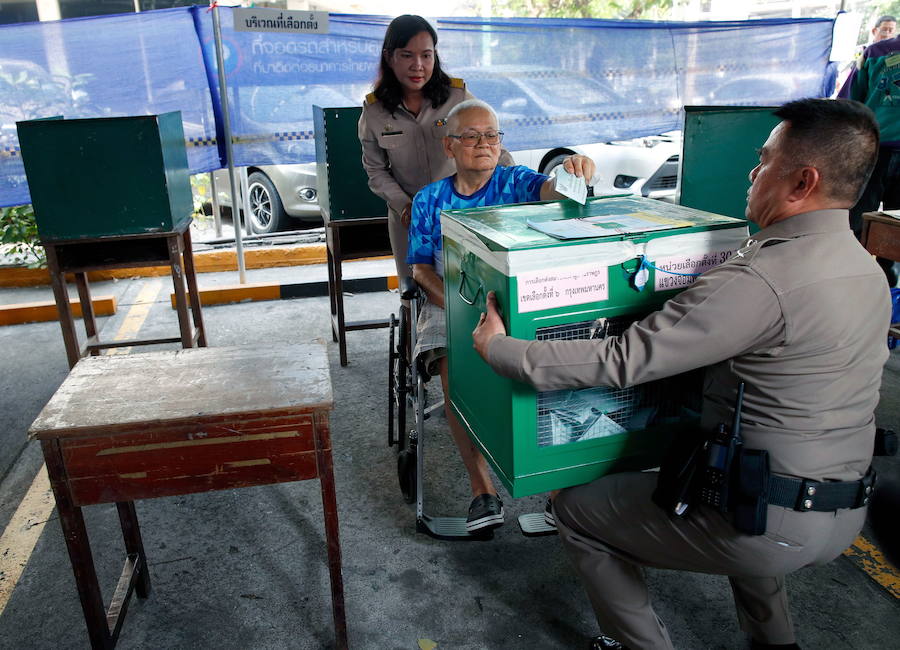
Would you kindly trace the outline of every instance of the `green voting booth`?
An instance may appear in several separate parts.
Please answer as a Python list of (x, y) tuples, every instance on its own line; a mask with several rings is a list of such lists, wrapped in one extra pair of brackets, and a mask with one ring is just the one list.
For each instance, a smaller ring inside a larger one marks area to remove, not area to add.
[(342, 262), (346, 260), (387, 255), (392, 253), (387, 225), (387, 205), (368, 189), (368, 177), (361, 163), (362, 153), (357, 127), (362, 108), (358, 107), (340, 107), (334, 108), (313, 106), (319, 202), (325, 223), (328, 258), (332, 335), (339, 345), (340, 362), (343, 367), (348, 364), (346, 331), (389, 326), (386, 319), (350, 321), (345, 320), (343, 297)]
[[(693, 276), (728, 259), (747, 237), (746, 221), (639, 197), (590, 198), (585, 206), (569, 201), (445, 211), (442, 216), (451, 405), (513, 498), (583, 483), (610, 472), (657, 466), (675, 427), (696, 424), (701, 390), (696, 373), (692, 378), (679, 377), (623, 389), (598, 388), (542, 392), (495, 374), (473, 349), (471, 334), (484, 308), (487, 292), (496, 292), (509, 335), (524, 339), (550, 340), (612, 337), (693, 282)], [(575, 239), (561, 239), (546, 232), (564, 229)]]
[(17, 130), (39, 233), (43, 241), (57, 241), (91, 239), (110, 236), (139, 235), (178, 230), (190, 222), (193, 206), (184, 136), (180, 111), (166, 114), (126, 117), (78, 119), (51, 118), (17, 122)]
[[(92, 305), (88, 273), (99, 270), (168, 265), (172, 275), (179, 336), (130, 339), (127, 345), (156, 345), (162, 343), (180, 343), (182, 347), (207, 346), (193, 261), (190, 228), (193, 205), (185, 143), (180, 111), (157, 115), (80, 119), (47, 118), (16, 123), (39, 235), (43, 244), (69, 365), (73, 367), (82, 356), (123, 345), (121, 341), (102, 341)], [(84, 346), (79, 340), (67, 289), (67, 275), (74, 274), (86, 337)]]
[(683, 135), (683, 149), (681, 161), (680, 205), (744, 219), (747, 191), (750, 185), (749, 173), (758, 163), (757, 151), (765, 142), (771, 130), (781, 120), (772, 114), (774, 107), (728, 107), (686, 106)]

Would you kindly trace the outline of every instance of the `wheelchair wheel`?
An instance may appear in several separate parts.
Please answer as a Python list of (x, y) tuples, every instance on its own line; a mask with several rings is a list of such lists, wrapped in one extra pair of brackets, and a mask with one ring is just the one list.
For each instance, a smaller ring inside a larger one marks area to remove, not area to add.
[(388, 445), (393, 446), (396, 441), (394, 437), (394, 423), (395, 405), (397, 398), (396, 369), (397, 361), (397, 351), (395, 347), (395, 332), (398, 322), (394, 314), (391, 314), (389, 321), (389, 354), (388, 401)]
[(393, 343), (394, 355), (391, 372), (393, 380), (394, 414), (396, 418), (396, 437), (392, 436), (390, 443), (398, 445), (398, 450), (405, 450), (408, 446), (407, 414), (411, 392), (410, 382), (411, 378), (407, 351), (409, 343), (408, 329), (409, 317), (409, 311), (407, 307), (401, 306), (399, 321), (397, 327), (397, 337)]
[(398, 455), (397, 460), (397, 470), (399, 483), (402, 495), (406, 503), (413, 503), (416, 499), (416, 469), (417, 463), (416, 454), (416, 450), (414, 446), (410, 446), (410, 448), (401, 450)]

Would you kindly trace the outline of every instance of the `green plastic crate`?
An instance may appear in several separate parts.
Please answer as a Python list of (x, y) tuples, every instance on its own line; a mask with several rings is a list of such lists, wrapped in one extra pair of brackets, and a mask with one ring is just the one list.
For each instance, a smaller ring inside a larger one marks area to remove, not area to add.
[(70, 120), (55, 118), (17, 122), (18, 136), (40, 238), (45, 241), (75, 240), (171, 231), (190, 221), (193, 205), (185, 144), (180, 111), (158, 115)]
[(372, 193), (368, 187), (368, 176), (362, 166), (362, 151), (358, 136), (358, 122), (362, 111), (361, 107), (343, 108), (327, 108), (313, 106), (319, 204), (325, 221), (347, 220), (387, 216), (386, 202)]
[[(657, 466), (674, 428), (696, 425), (700, 394), (699, 377), (670, 379), (622, 390), (592, 389), (582, 392), (562, 391), (539, 393), (529, 386), (496, 375), (473, 349), (471, 335), (484, 308), (486, 292), (495, 290), (509, 335), (527, 340), (580, 338), (617, 333), (636, 319), (652, 311), (691, 282), (692, 278), (650, 270), (644, 290), (636, 290), (630, 281), (643, 256), (657, 266), (681, 273), (704, 270), (728, 258), (748, 235), (745, 221), (638, 197), (590, 199), (584, 208), (571, 201), (527, 204), (443, 212), (442, 221), (451, 406), (510, 494), (517, 497), (588, 482), (609, 472)], [(595, 238), (560, 241), (528, 227), (527, 222), (632, 214), (660, 229), (623, 234), (608, 229)]]

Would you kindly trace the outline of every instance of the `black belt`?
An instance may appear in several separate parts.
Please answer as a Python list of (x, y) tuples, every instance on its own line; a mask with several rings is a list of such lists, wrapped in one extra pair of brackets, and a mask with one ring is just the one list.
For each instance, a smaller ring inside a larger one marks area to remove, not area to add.
[(862, 479), (855, 481), (834, 482), (830, 481), (822, 482), (806, 479), (798, 479), (772, 474), (769, 481), (768, 503), (801, 511), (833, 511), (839, 509), (855, 509), (867, 505), (875, 484), (876, 474), (871, 467)]

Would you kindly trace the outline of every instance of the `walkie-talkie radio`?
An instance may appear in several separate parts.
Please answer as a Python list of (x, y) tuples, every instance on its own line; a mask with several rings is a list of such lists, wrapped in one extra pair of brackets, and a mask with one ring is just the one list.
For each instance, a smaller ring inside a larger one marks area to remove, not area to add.
[(722, 512), (728, 512), (730, 508), (730, 495), (734, 475), (733, 464), (743, 443), (740, 432), (740, 422), (744, 388), (742, 381), (738, 387), (734, 410), (733, 422), (730, 428), (724, 423), (720, 423), (715, 433), (705, 444), (706, 464), (699, 479), (700, 488), (698, 496), (700, 502), (716, 508)]

